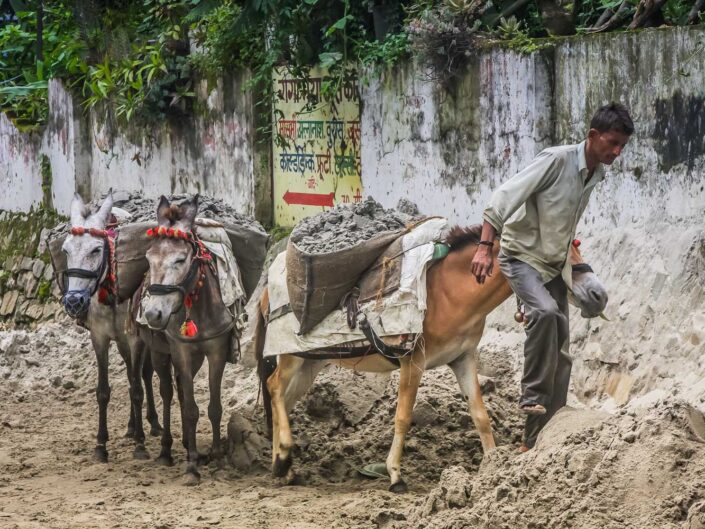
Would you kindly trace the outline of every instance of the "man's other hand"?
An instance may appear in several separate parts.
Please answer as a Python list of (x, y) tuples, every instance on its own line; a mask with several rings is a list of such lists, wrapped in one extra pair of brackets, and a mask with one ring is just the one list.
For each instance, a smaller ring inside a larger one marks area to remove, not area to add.
[(491, 247), (480, 245), (477, 250), (473, 258), (471, 265), (471, 272), (475, 277), (479, 284), (483, 284), (487, 277), (492, 277), (493, 263), (493, 256)]

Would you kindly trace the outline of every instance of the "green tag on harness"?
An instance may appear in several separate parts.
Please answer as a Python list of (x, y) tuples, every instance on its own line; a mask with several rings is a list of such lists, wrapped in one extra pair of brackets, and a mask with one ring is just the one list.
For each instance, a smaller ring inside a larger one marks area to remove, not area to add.
[(448, 254), (450, 249), (448, 245), (444, 243), (437, 242), (434, 247), (434, 251), (432, 259), (437, 260), (445, 258)]

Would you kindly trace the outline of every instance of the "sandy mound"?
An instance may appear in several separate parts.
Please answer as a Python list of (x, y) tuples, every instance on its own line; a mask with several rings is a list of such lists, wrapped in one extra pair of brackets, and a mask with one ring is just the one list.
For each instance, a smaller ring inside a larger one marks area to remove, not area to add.
[(509, 447), (500, 448), (480, 469), (474, 478), (461, 467), (450, 467), (443, 472), (438, 486), (409, 513), (410, 526), (430, 529), (470, 527), (499, 529), (579, 527), (585, 529), (657, 527), (661, 528), (702, 527), (705, 522), (705, 421), (700, 413), (684, 402), (661, 404), (640, 414), (626, 411), (611, 415), (600, 412), (567, 408), (560, 411), (543, 431), (534, 450), (521, 456)]

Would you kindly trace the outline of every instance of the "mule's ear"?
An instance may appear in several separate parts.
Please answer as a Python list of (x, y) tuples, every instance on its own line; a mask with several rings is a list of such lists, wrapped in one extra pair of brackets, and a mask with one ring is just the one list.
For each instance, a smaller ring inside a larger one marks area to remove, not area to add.
[(189, 201), (182, 203), (179, 219), (183, 224), (189, 227), (193, 225), (195, 219), (198, 211), (199, 198), (199, 194), (197, 194)]
[(77, 193), (75, 193), (71, 203), (70, 214), (70, 220), (72, 226), (81, 226), (84, 224), (86, 216), (85, 213), (85, 205), (81, 196)]
[(160, 198), (159, 203), (157, 207), (157, 221), (159, 225), (171, 225), (171, 206), (169, 201), (163, 194)]
[(100, 208), (93, 217), (101, 229), (106, 226), (109, 220), (113, 204), (113, 200), (112, 189), (110, 189)]

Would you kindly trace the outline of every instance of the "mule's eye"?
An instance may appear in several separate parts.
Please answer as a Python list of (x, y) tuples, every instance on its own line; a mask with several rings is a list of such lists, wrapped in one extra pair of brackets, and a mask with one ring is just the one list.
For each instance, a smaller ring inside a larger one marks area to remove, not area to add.
[(183, 264), (185, 262), (185, 258), (180, 258), (176, 260), (175, 263), (177, 265)]
[(100, 248), (97, 247), (93, 249), (91, 253), (92, 255), (96, 255), (100, 252)]

